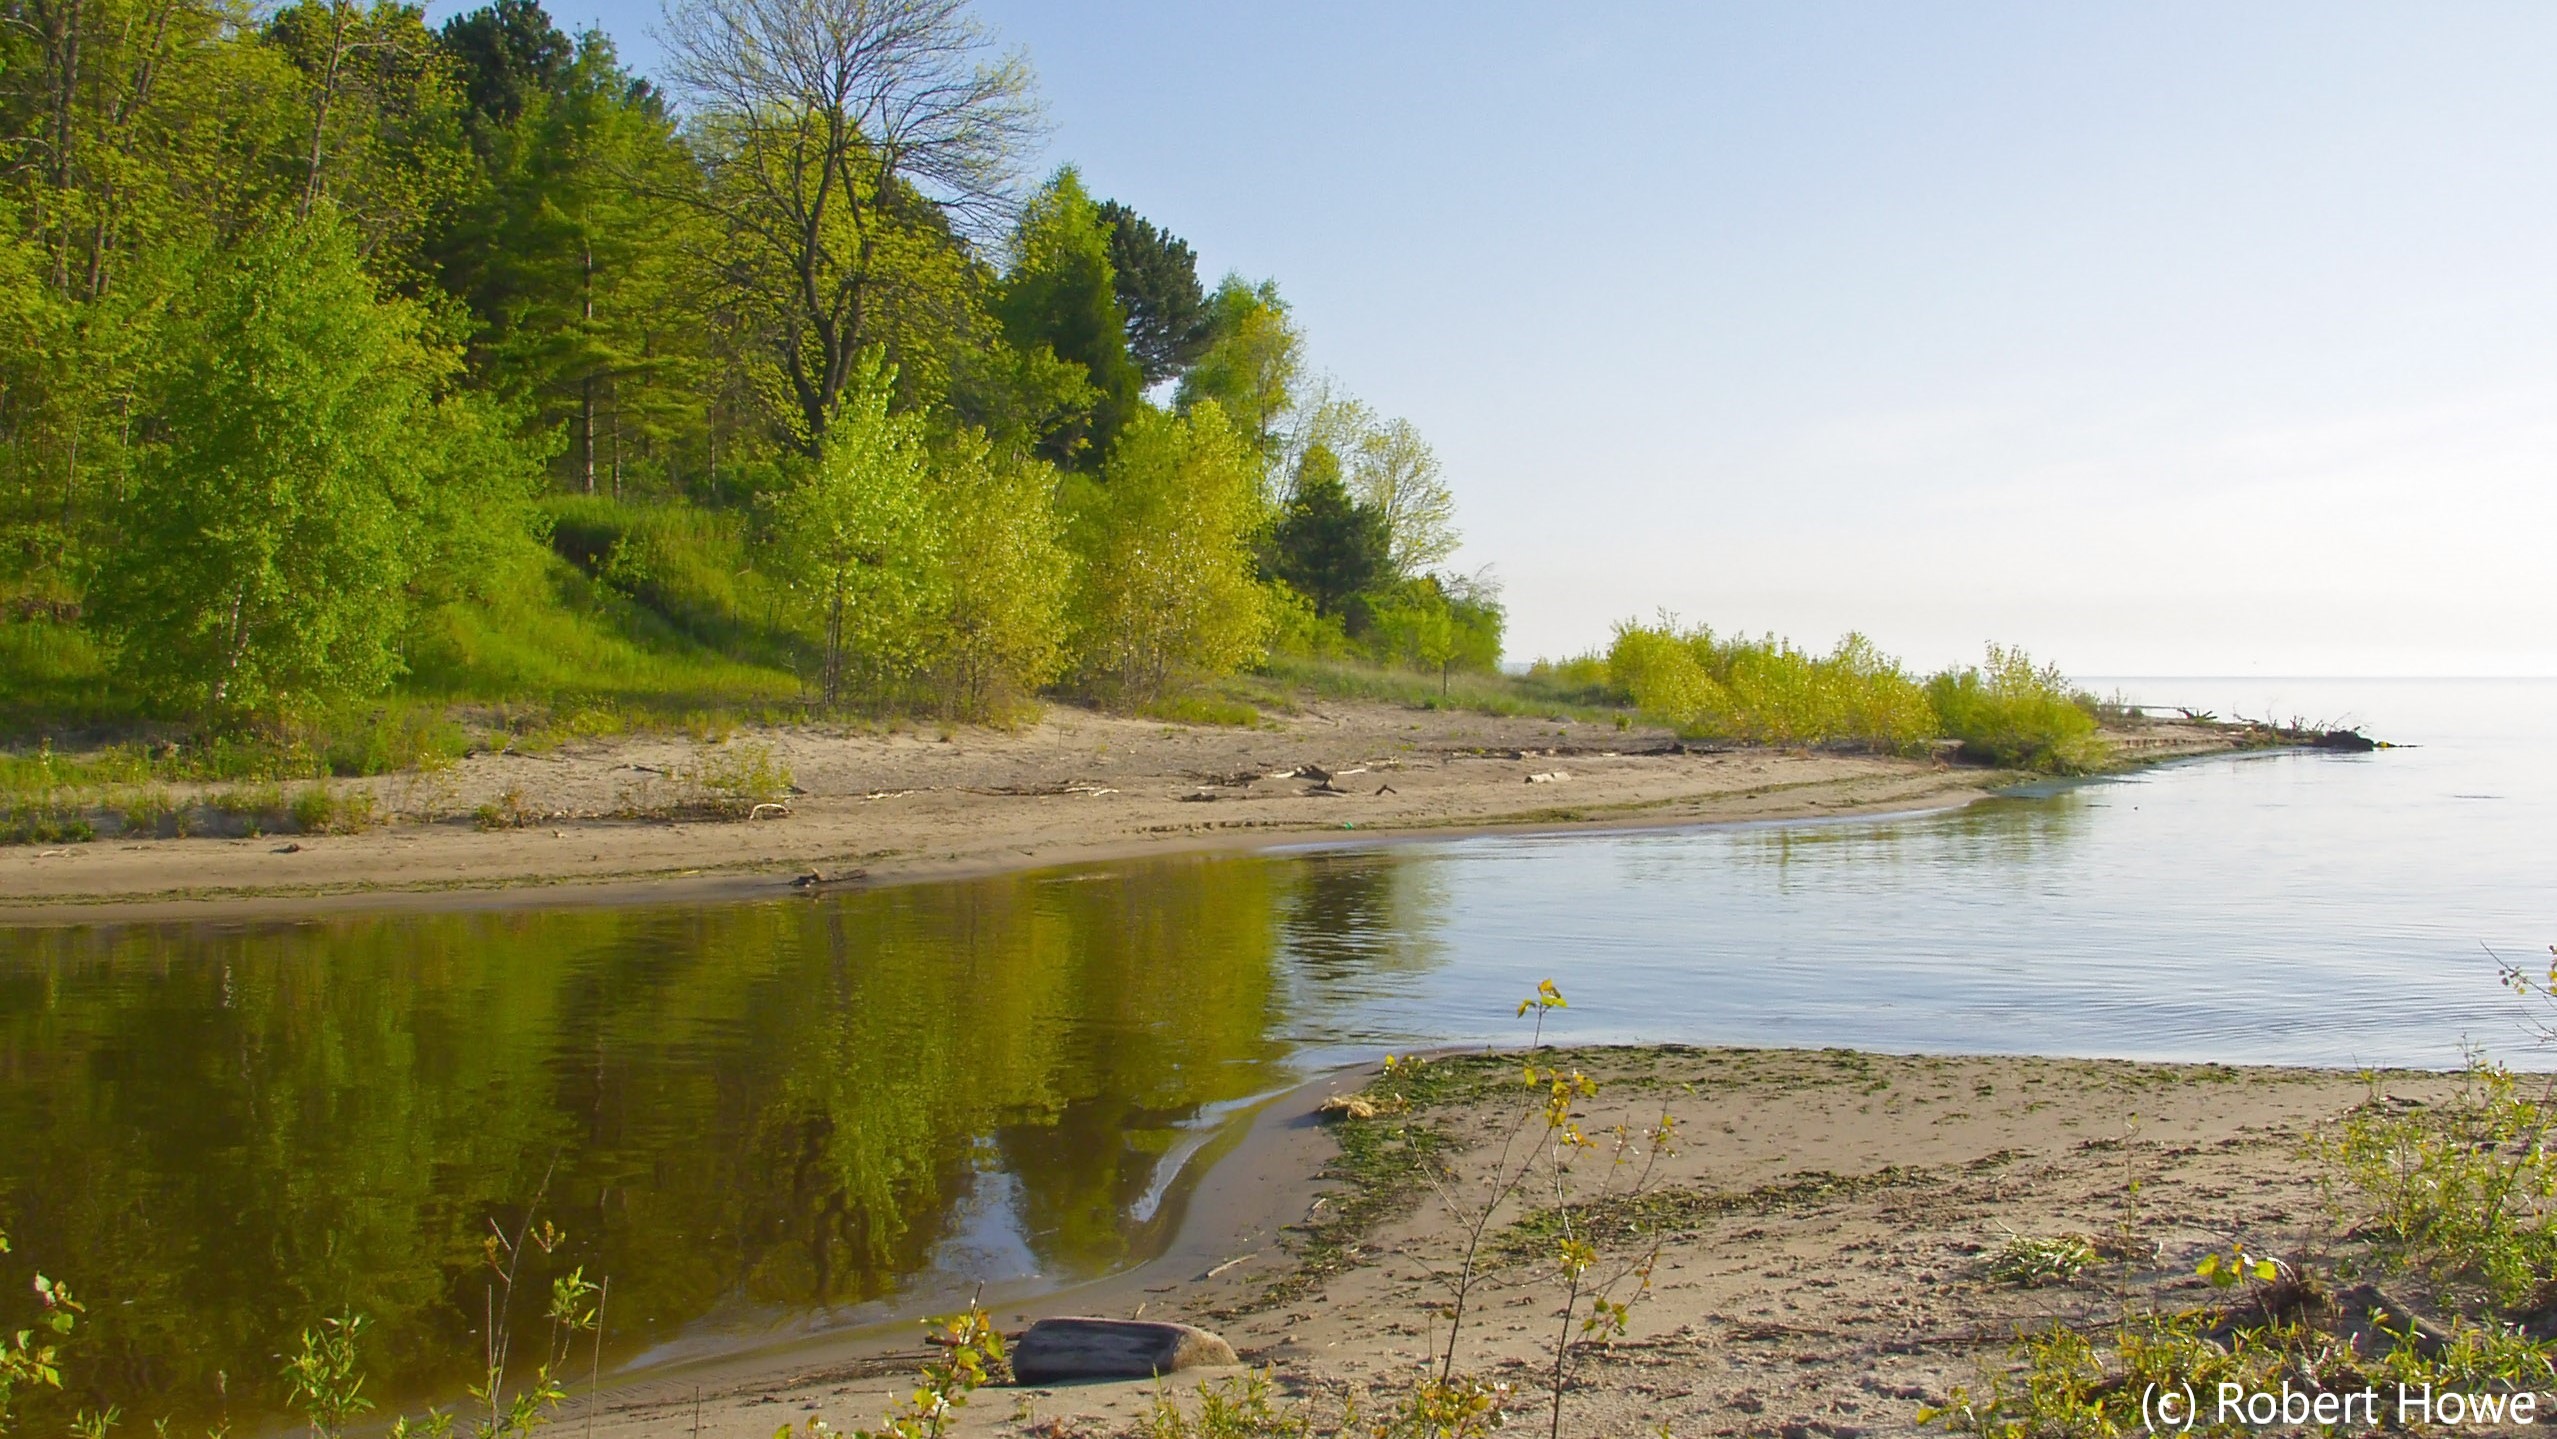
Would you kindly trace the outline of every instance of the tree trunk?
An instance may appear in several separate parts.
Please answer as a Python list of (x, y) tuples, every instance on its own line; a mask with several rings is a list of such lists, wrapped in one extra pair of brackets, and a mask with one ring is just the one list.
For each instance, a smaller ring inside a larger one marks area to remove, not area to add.
[(308, 151), (305, 183), (296, 208), (297, 219), (306, 219), (319, 193), (323, 171), (325, 130), (346, 47), (345, 38), (352, 11), (344, 0), (332, 4), (328, 57), (313, 102), (313, 120)]
[[(584, 492), (589, 496), (596, 494), (596, 413), (594, 376), (591, 371), (581, 380), (581, 414)], [(582, 320), (585, 334), (591, 335), (594, 317), (593, 281), (594, 263), (590, 238), (581, 241), (582, 288)]]

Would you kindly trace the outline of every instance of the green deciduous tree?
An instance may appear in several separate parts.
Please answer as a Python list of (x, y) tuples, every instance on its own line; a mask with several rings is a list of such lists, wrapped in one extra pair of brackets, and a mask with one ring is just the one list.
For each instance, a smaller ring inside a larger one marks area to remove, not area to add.
[(450, 55), (422, 23), (422, 9), (390, 0), (374, 0), (368, 9), (346, 0), (298, 0), (269, 19), (265, 39), (300, 72), (299, 154), (291, 159), (288, 186), (294, 215), (306, 218), (323, 198), (335, 202), (339, 223), (354, 232), (370, 270), (394, 287), (415, 294), (432, 268), (425, 253), (429, 232), (443, 211), (476, 179), (465, 131), (466, 101)]
[(1013, 347), (1025, 355), (1043, 349), (1082, 368), (1092, 397), (1084, 422), (1053, 427), (1043, 439), (1041, 450), (1056, 461), (1098, 467), (1121, 426), (1139, 403), (1145, 380), (1130, 352), (1111, 259), (1111, 231), (1071, 166), (1060, 171), (1025, 207), (1011, 242), (1011, 266), (998, 289), (992, 307)]
[(1084, 484), (1073, 518), (1072, 536), (1083, 576), (1076, 640), (1077, 666), (1094, 692), (1121, 702), (1153, 699), (1176, 678), (1227, 674), (1259, 659), (1268, 623), (1264, 589), (1254, 578), (1248, 540), (1262, 521), (1258, 451), (1212, 400), (1202, 399), (1181, 417), (1141, 410), (1123, 431), (1099, 485)]
[(921, 417), (890, 411), (896, 375), (875, 348), (855, 367), (821, 455), (798, 468), (795, 481), (769, 500), (777, 563), (816, 619), (821, 641), (820, 699), (830, 709), (847, 702), (856, 663), (878, 680), (909, 672), (922, 659), (926, 619), (935, 608), (941, 538), (933, 515), (928, 441)]
[(1454, 522), (1454, 502), (1436, 454), (1409, 421), (1396, 419), (1365, 429), (1350, 454), (1347, 486), (1359, 503), (1377, 513), (1388, 534), (1388, 568), (1395, 577), (1412, 578), (1446, 561), (1456, 550), (1459, 538)]
[(680, 439), (703, 421), (713, 331), (701, 304), (690, 211), (665, 199), (694, 182), (690, 163), (654, 90), (622, 69), (608, 40), (592, 32), (572, 43), (550, 30), (537, 6), (518, 2), (511, 11), (483, 10), (448, 24), (445, 39), (486, 69), (464, 71), (472, 90), (492, 96), (474, 128), (487, 183), (457, 214), (438, 248), (444, 282), (473, 311), (473, 363), (495, 391), (533, 404), (540, 423), (567, 428), (568, 480), (586, 493), (621, 492), (625, 469), (642, 463), (661, 475), (682, 462)]
[(711, 224), (713, 268), (783, 402), (789, 439), (806, 455), (820, 455), (847, 386), (866, 351), (883, 346), (903, 377), (908, 399), (939, 396), (953, 333), (966, 329), (976, 276), (953, 236), (994, 223), (1009, 205), (1019, 155), (1038, 129), (1029, 71), (1019, 56), (990, 57), (990, 40), (957, 0), (687, 0), (668, 16), (668, 74), (692, 110), (691, 140), (706, 183), (690, 197)]
[(1277, 458), (1283, 436), (1282, 425), (1294, 402), (1303, 371), (1303, 342), (1273, 281), (1252, 285), (1229, 274), (1209, 301), (1209, 342), (1195, 364), (1183, 375), (1176, 397), (1177, 408), (1186, 411), (1204, 402), (1214, 402), (1264, 465)]
[(932, 508), (943, 529), (931, 678), (942, 712), (955, 718), (1003, 720), (1019, 712), (1037, 691), (1057, 677), (1064, 663), (1071, 562), (1057, 501), (1058, 474), (1042, 461), (1003, 458), (975, 434), (962, 434), (936, 458)]
[(145, 687), (167, 705), (215, 716), (281, 712), (336, 695), (377, 691), (398, 673), (409, 582), (420, 573), (435, 499), (437, 441), (452, 425), (433, 397), (453, 361), (420, 341), (421, 317), (405, 302), (377, 300), (350, 235), (325, 201), (306, 219), (274, 223), (215, 261), (181, 303), (166, 340), (171, 356), (152, 400), (164, 436), (146, 447), (124, 515), (124, 540), (103, 559), (90, 591), (90, 610)]
[(1439, 673), (1445, 691), (1449, 674), (1458, 670), (1491, 672), (1500, 664), (1505, 616), (1496, 587), (1486, 575), (1469, 579), (1427, 575), (1391, 584), (1363, 602), (1368, 609), (1365, 641), (1371, 653), (1384, 662)]

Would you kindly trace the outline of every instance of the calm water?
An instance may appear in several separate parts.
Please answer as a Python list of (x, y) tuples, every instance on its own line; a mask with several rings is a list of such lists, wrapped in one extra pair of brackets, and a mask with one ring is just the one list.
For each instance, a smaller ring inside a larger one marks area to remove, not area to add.
[(1001, 1289), (1096, 1274), (1130, 1261), (1177, 1222), (1183, 1187), (1250, 1103), (1327, 1059), (1422, 1044), (1517, 1040), (1514, 999), (1549, 975), (1569, 993), (1565, 1037), (2360, 1064), (2454, 1064), (2464, 1041), (2529, 1056), (2485, 947), (2525, 960), (2557, 938), (2557, 682), (2292, 682), (2118, 681), (2136, 699), (2355, 722), (2418, 747), (2362, 756), (2288, 754), (2204, 761), (1917, 818), (1196, 858), (751, 905), (359, 917), (305, 923), (0, 930), (0, 1219), (21, 1252), (98, 1301), (77, 1370), (136, 1415), (207, 1412), (224, 1373), (236, 1417), (272, 1405), (274, 1357), (314, 1315), (350, 1306), (374, 1317), (373, 1366), (393, 1395), (453, 1392), (482, 1300), (481, 1236), (536, 1206), (572, 1236), (547, 1263), (611, 1276), (610, 1321), (623, 1362), (641, 1363), (923, 1305), (985, 1278)]

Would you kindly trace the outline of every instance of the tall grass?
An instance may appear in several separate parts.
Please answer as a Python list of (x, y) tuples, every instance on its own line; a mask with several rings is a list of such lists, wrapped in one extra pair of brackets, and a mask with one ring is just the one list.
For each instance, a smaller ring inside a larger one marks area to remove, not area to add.
[(1506, 716), (1608, 721), (1623, 713), (1620, 703), (1598, 686), (1570, 683), (1533, 671), (1522, 676), (1491, 671), (1420, 672), (1354, 659), (1272, 654), (1258, 672), (1226, 683), (1237, 696), (1273, 708), (1299, 695), (1377, 702), (1430, 710), (1458, 710)]
[(785, 670), (806, 659), (807, 640), (788, 625), (792, 597), (779, 584), (755, 568), (743, 516), (681, 504), (633, 505), (600, 498), (557, 497), (547, 505), (553, 550), (583, 573), (630, 600), (675, 633), (744, 663)]
[(687, 634), (663, 616), (560, 560), (547, 565), (538, 589), (448, 604), (424, 617), (410, 652), (411, 671), (401, 687), (411, 695), (487, 701), (612, 703), (641, 710), (672, 713), (786, 702), (800, 695), (800, 681), (786, 669), (732, 657)]

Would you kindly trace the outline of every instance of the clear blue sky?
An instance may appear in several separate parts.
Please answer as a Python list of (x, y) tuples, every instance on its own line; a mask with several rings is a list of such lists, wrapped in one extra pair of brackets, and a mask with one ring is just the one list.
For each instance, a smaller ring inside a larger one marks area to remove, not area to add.
[[(1517, 656), (1601, 644), (1612, 620), (1665, 607), (1723, 629), (1773, 629), (1818, 646), (1855, 627), (1922, 665), (1973, 656), (1984, 639), (2019, 642), (2081, 674), (2557, 673), (2557, 7), (2542, 5), (2158, 4), (1090, 4), (989, 0), (978, 13), (1038, 69), (1054, 126), (1049, 156), (1193, 242), (1207, 271), (1276, 277), (1310, 335), (1314, 362), (1384, 412), (1412, 418), (1445, 457), (1468, 535), (1460, 566), (1495, 565), (1507, 586)], [(655, 0), (561, 1), (562, 22), (599, 21), (645, 69)]]

